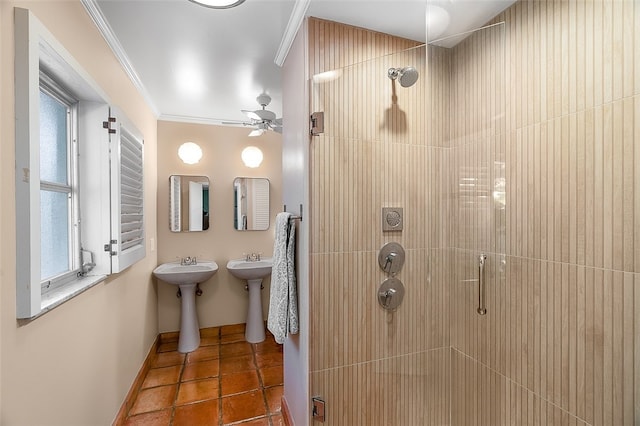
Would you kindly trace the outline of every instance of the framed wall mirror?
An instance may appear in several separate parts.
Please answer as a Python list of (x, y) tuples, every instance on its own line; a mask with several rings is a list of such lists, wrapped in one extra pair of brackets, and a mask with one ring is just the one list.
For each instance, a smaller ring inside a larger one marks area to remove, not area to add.
[(233, 181), (234, 193), (234, 226), (236, 230), (244, 231), (253, 230), (267, 230), (270, 225), (270, 205), (269, 180), (265, 178), (256, 178), (238, 177)]
[(209, 192), (210, 184), (208, 177), (204, 176), (171, 175), (169, 179), (169, 189), (170, 217), (169, 224), (171, 232), (194, 232), (208, 230), (210, 221), (210, 208), (209, 204), (210, 194)]

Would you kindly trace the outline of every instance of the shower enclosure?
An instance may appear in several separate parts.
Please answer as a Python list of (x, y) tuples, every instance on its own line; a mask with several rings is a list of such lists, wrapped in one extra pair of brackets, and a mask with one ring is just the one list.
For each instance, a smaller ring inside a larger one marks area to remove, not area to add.
[[(445, 198), (441, 196), (447, 184), (442, 165), (446, 154), (440, 147), (429, 145), (429, 139), (439, 130), (428, 126), (426, 100), (430, 82), (425, 45), (316, 75), (312, 84), (312, 111), (324, 111), (324, 134), (313, 138), (311, 148), (311, 284), (311, 395), (322, 395), (327, 405), (327, 423), (336, 425), (447, 424), (449, 405), (449, 353), (446, 254), (443, 227)], [(406, 251), (405, 266), (397, 276), (405, 285), (405, 297), (398, 309), (390, 312), (381, 308), (377, 298), (378, 288), (387, 275), (378, 267), (378, 252), (384, 243), (399, 242)], [(404, 231), (382, 232), (382, 207), (402, 207), (404, 214)], [(399, 81), (388, 79), (388, 69), (408, 67), (417, 69), (421, 77), (411, 87), (403, 88)]]
[[(640, 57), (636, 35), (640, 33), (640, 4), (636, 1), (545, 1), (518, 1), (487, 26), (457, 39), (437, 40), (427, 46), (339, 24), (311, 19), (308, 24), (311, 112), (324, 111), (324, 133), (311, 138), (310, 150), (310, 202), (308, 218), (310, 251), (309, 307), (310, 394), (326, 401), (326, 425), (634, 425), (640, 422), (640, 165)], [(378, 305), (378, 288), (387, 275), (377, 266), (379, 248), (390, 241), (403, 245), (406, 255), (404, 267), (395, 277), (404, 283), (404, 300), (394, 312)], [(382, 231), (382, 208), (403, 208), (403, 231)], [(406, 88), (398, 79), (406, 67), (414, 67), (420, 78)]]
[[(311, 271), (310, 378), (312, 396), (320, 396), (326, 401), (328, 425), (450, 425), (452, 381), (452, 362), (461, 363), (452, 353), (459, 343), (460, 356), (475, 356), (464, 352), (468, 344), (478, 343), (492, 321), (500, 314), (491, 303), (486, 316), (477, 315), (478, 285), (478, 254), (488, 255), (485, 279), (495, 284), (504, 261), (504, 194), (494, 194), (495, 181), (504, 185), (503, 122), (503, 27), (498, 25), (469, 36), (455, 48), (426, 45), (410, 47), (409, 41), (390, 38), (352, 49), (349, 58), (325, 46), (324, 55), (315, 61), (353, 61), (347, 66), (326, 69), (316, 62), (311, 91), (311, 110), (324, 112), (324, 133), (312, 138), (310, 150), (311, 178)], [(394, 241), (404, 246), (407, 262), (397, 277), (405, 284), (405, 298), (395, 312), (382, 309), (377, 300), (378, 285), (386, 278), (376, 259), (383, 244)], [(382, 211), (386, 206), (403, 208), (403, 231), (382, 231)], [(315, 21), (316, 34), (340, 33), (339, 24)], [(473, 79), (464, 71), (466, 59), (475, 61), (473, 70), (482, 77)], [(395, 49), (395, 53), (382, 55), (358, 62), (369, 55)], [(364, 39), (367, 34), (351, 34), (354, 40)], [(487, 284), (490, 301), (494, 284)]]

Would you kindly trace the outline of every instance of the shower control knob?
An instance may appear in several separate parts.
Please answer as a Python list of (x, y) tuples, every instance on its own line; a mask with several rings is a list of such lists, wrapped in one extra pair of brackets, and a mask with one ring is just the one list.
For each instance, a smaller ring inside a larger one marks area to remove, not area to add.
[(392, 277), (384, 280), (378, 290), (378, 301), (382, 308), (389, 311), (393, 311), (397, 309), (403, 300), (405, 290), (402, 282), (398, 278)]
[(405, 258), (405, 252), (402, 246), (396, 242), (391, 242), (384, 245), (380, 250), (378, 256), (378, 262), (381, 269), (386, 273), (392, 276), (394, 276), (402, 269)]

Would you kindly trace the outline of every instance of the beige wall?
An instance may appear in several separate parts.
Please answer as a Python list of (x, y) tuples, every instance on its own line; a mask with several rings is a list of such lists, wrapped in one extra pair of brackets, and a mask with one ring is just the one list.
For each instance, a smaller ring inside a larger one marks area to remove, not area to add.
[(116, 275), (31, 322), (18, 324), (15, 315), (15, 279), (16, 275), (14, 161), (13, 6), (29, 8), (109, 95), (113, 104), (120, 106), (145, 136), (145, 184), (146, 234), (149, 239), (156, 237), (156, 120), (131, 83), (80, 3), (75, 1), (29, 2), (1, 1), (0, 6), (1, 80), (0, 170), (3, 184), (0, 188), (0, 239), (2, 246), (0, 253), (0, 322), (1, 384), (0, 423), (7, 425), (102, 425), (111, 423), (158, 332), (156, 291), (151, 279), (151, 271), (157, 263), (155, 251), (148, 249), (146, 258), (121, 274)]
[[(274, 231), (273, 226), (276, 214), (282, 210), (282, 148), (281, 135), (274, 132), (268, 132), (259, 137), (248, 138), (249, 129), (199, 124), (158, 121), (158, 156), (157, 199), (158, 221), (158, 263), (173, 261), (186, 256), (215, 260), (220, 268), (213, 278), (201, 285), (204, 294), (196, 299), (200, 327), (207, 327), (247, 322), (248, 294), (244, 289), (245, 282), (234, 277), (226, 270), (227, 260), (241, 258), (243, 253), (262, 252), (264, 256), (271, 256), (273, 251)], [(210, 227), (208, 231), (189, 233), (174, 233), (169, 230), (169, 177), (174, 174), (207, 176), (210, 180)], [(271, 223), (268, 231), (236, 231), (233, 226), (233, 181), (237, 177), (261, 177), (270, 179), (270, 199)], [(176, 298), (176, 287), (157, 281), (159, 326), (161, 332), (179, 330), (180, 300)], [(177, 155), (178, 146), (187, 141), (196, 142), (203, 149), (203, 158), (195, 165), (184, 164)], [(259, 147), (263, 151), (264, 159), (260, 167), (252, 169), (245, 166), (240, 158), (243, 148), (251, 145)], [(263, 310), (266, 319), (268, 305), (270, 277), (263, 281), (265, 288), (262, 292)]]
[[(338, 79), (314, 85), (311, 91), (312, 111), (325, 111), (325, 134), (312, 138), (310, 150), (311, 185), (310, 228), (311, 247), (310, 308), (310, 353), (311, 394), (325, 397), (329, 414), (327, 425), (364, 424), (368, 425), (401, 424), (440, 425), (449, 422), (449, 353), (446, 263), (447, 253), (442, 236), (442, 201), (439, 194), (445, 189), (443, 133), (427, 124), (427, 100), (436, 74), (428, 71), (426, 47), (407, 50), (418, 43), (326, 21), (309, 20), (311, 73), (320, 73), (344, 66)], [(387, 313), (377, 303), (377, 289), (386, 276), (377, 264), (378, 249), (389, 240), (401, 243), (406, 250), (406, 264), (398, 276), (404, 283), (406, 292), (403, 304), (395, 313)], [(404, 207), (404, 232), (383, 233), (381, 227), (381, 207)], [(422, 76), (413, 87), (402, 88), (387, 78), (388, 67), (416, 66)], [(446, 68), (446, 60), (438, 63)]]
[[(451, 312), (452, 376), (452, 425), (483, 424), (636, 425), (640, 423), (640, 145), (640, 4), (636, 1), (547, 1), (520, 1), (496, 20), (505, 22), (504, 28), (478, 33), (452, 51), (452, 127), (452, 275)], [(477, 276), (477, 255), (483, 250), (489, 257), (486, 318), (475, 314), (475, 289), (464, 282)], [(491, 195), (495, 178), (500, 177), (498, 163), (505, 163), (506, 208), (501, 214), (493, 203), (480, 200), (481, 191)], [(475, 177), (482, 188), (473, 196), (454, 188), (462, 176)], [(487, 76), (493, 62), (504, 59), (502, 85)], [(493, 115), (495, 104), (505, 104), (504, 114)], [(465, 211), (464, 200), (473, 204), (471, 211)]]

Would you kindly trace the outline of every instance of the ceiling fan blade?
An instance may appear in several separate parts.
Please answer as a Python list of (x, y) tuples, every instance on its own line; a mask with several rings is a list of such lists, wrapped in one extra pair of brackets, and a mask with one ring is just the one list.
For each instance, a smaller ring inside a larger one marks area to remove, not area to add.
[(272, 121), (274, 122), (274, 123), (279, 126), (282, 126), (283, 122), (283, 119), (282, 118), (278, 118)]
[(264, 132), (264, 130), (260, 128), (261, 129), (255, 129), (250, 132), (248, 136), (250, 137), (254, 137), (262, 135)]
[(240, 126), (238, 125), (246, 126), (252, 126), (253, 124), (248, 122), (234, 121), (222, 121), (221, 124), (230, 125)]
[(284, 129), (280, 126), (276, 126), (278, 127), (272, 127), (272, 130), (278, 133), (282, 134), (283, 130)]
[(253, 120), (257, 120), (261, 121), (262, 120), (260, 116), (253, 111), (245, 110), (240, 110), (251, 119)]

